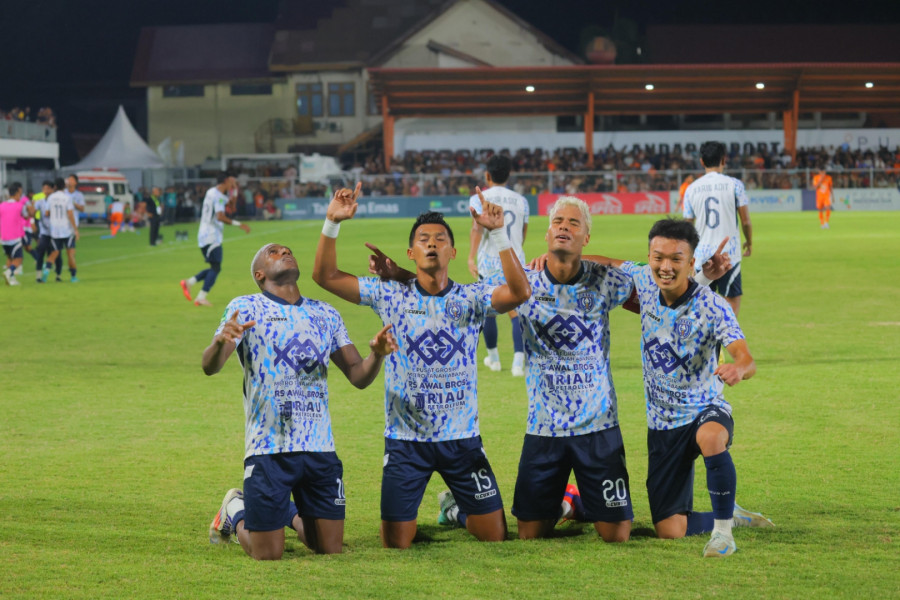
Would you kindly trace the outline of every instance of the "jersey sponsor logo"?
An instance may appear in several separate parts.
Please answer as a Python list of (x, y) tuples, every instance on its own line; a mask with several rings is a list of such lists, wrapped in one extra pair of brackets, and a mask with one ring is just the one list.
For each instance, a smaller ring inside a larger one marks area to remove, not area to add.
[(268, 319), (267, 317), (267, 322), (284, 322), (288, 321), (288, 318), (284, 317), (269, 317)]
[(590, 312), (594, 306), (595, 302), (594, 296), (590, 293), (582, 293), (577, 295), (577, 302), (579, 307), (585, 312)]
[(430, 366), (436, 363), (446, 366), (456, 355), (465, 353), (463, 341), (455, 339), (443, 329), (436, 332), (427, 331), (414, 339), (407, 335), (405, 337), (409, 347), (409, 352), (415, 353), (426, 365)]
[(684, 339), (688, 337), (691, 333), (693, 329), (693, 325), (690, 319), (686, 318), (680, 318), (675, 323), (674, 329), (680, 338)]
[(404, 311), (407, 314), (424, 315), (428, 314), (423, 310), (412, 309), (408, 309)]
[(538, 325), (538, 336), (542, 338), (549, 344), (558, 350), (565, 348), (573, 350), (586, 338), (593, 341), (593, 335), (589, 328), (575, 315), (564, 317), (560, 315), (554, 315), (554, 317), (543, 326)]
[(555, 303), (556, 299), (554, 297), (550, 296), (536, 296), (534, 297), (538, 302), (551, 303)]
[(687, 372), (690, 355), (680, 357), (672, 346), (667, 342), (661, 343), (655, 338), (645, 345), (645, 352), (650, 362), (655, 369), (661, 370), (668, 375), (680, 367), (684, 368)]
[(661, 318), (655, 314), (651, 312), (647, 312), (646, 315), (652, 320), (658, 323), (661, 322)]
[(283, 349), (279, 348), (277, 344), (272, 344), (276, 357), (273, 365), (276, 367), (282, 362), (290, 368), (299, 373), (301, 370), (308, 374), (325, 365), (326, 355), (325, 349), (320, 352), (312, 342), (308, 340), (301, 341), (294, 336)]

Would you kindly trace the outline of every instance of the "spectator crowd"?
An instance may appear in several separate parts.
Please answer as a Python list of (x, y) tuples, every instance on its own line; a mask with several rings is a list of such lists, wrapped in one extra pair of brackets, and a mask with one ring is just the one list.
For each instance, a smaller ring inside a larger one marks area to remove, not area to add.
[(42, 107), (33, 115), (30, 107), (20, 107), (16, 106), (7, 111), (0, 107), (0, 120), (32, 122), (56, 128), (56, 118), (52, 109), (48, 107)]

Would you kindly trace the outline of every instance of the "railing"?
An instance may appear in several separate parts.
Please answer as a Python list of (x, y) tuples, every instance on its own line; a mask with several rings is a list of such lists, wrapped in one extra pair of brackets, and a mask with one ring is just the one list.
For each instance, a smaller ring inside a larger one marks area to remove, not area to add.
[[(485, 186), (483, 177), (472, 174), (386, 174), (374, 175), (348, 172), (328, 177), (321, 183), (304, 183), (298, 179), (242, 177), (242, 189), (263, 190), (267, 197), (324, 197), (337, 187), (352, 187), (359, 179), (363, 184), (363, 193), (368, 196), (467, 196), (474, 193), (475, 186)], [(609, 170), (584, 172), (512, 172), (507, 185), (522, 194), (533, 195), (547, 192), (572, 194), (606, 192), (676, 191), (689, 174), (697, 177), (703, 173), (695, 171), (660, 171)], [(748, 190), (810, 189), (816, 171), (808, 169), (770, 170), (741, 169), (725, 171), (727, 174), (741, 179)], [(834, 188), (896, 188), (900, 182), (900, 170), (867, 168), (827, 171), (832, 176)], [(179, 171), (174, 178), (174, 184), (210, 182), (213, 179), (179, 179)]]
[(57, 142), (57, 133), (56, 128), (42, 124), (23, 121), (7, 120), (0, 120), (0, 138), (26, 140), (48, 142)]

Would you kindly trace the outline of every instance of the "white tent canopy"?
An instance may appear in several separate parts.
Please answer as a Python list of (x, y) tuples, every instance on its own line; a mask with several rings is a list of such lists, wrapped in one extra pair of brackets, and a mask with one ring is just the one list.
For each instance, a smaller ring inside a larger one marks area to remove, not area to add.
[(152, 150), (136, 131), (126, 115), (124, 108), (120, 105), (115, 117), (107, 131), (91, 152), (82, 161), (64, 168), (68, 170), (109, 169), (152, 169), (165, 167), (163, 160)]

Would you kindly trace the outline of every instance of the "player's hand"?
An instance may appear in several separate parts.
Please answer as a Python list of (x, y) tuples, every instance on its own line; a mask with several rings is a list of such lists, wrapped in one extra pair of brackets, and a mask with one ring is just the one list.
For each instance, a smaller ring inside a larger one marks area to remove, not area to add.
[(81, 240), (80, 239), (80, 234), (79, 230), (76, 229), (74, 233), (75, 239), (77, 241)]
[(250, 234), (250, 226), (245, 223), (241, 223), (240, 228), (242, 230), (246, 233)]
[(474, 258), (470, 257), (467, 263), (468, 269), (473, 278), (477, 281), (478, 279), (478, 271), (476, 262)]
[(743, 257), (747, 257), (751, 256), (752, 248), (751, 242), (746, 240), (743, 244), (743, 251), (742, 255)]
[(394, 337), (390, 331), (392, 324), (388, 324), (379, 331), (369, 343), (370, 350), (380, 357), (384, 357), (400, 349)]
[(488, 231), (492, 231), (501, 227), (504, 225), (504, 217), (502, 208), (498, 205), (490, 202), (485, 199), (480, 188), (476, 186), (475, 190), (481, 202), (482, 209), (480, 214), (470, 207), (470, 212), (475, 222), (483, 227)]
[(544, 253), (544, 254), (537, 256), (527, 263), (526, 267), (531, 270), (536, 271), (542, 271), (545, 267), (548, 257), (548, 253)]
[(221, 332), (216, 336), (216, 340), (221, 344), (227, 341), (238, 343), (243, 335), (243, 332), (256, 325), (256, 321), (250, 321), (242, 324), (238, 322), (239, 311), (237, 309), (225, 324)]
[(328, 206), (326, 214), (326, 218), (335, 223), (339, 223), (344, 220), (352, 219), (358, 209), (358, 205), (357, 201), (361, 193), (361, 182), (358, 182), (353, 190), (346, 188), (341, 188), (335, 191), (334, 195)]
[(729, 386), (733, 386), (740, 382), (743, 378), (743, 374), (734, 363), (724, 363), (719, 365), (714, 372), (723, 382)]
[(399, 268), (396, 263), (381, 251), (378, 247), (373, 244), (366, 242), (365, 246), (374, 253), (369, 256), (369, 272), (382, 278), (388, 280), (396, 280), (399, 273)]
[(723, 253), (724, 248), (730, 238), (726, 236), (720, 244), (713, 256), (702, 265), (702, 270), (704, 275), (711, 280), (714, 281), (724, 276), (731, 267), (731, 261), (729, 256)]

